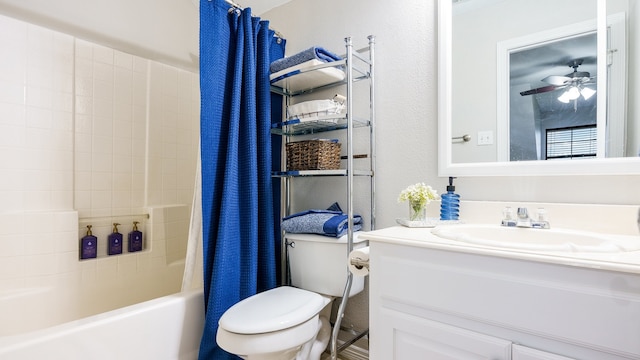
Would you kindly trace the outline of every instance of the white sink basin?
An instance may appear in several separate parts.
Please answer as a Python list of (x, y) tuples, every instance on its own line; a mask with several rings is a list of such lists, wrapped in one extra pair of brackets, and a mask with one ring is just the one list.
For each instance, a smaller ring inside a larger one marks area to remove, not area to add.
[(640, 237), (601, 234), (583, 231), (564, 229), (538, 229), (511, 227), (506, 227), (498, 225), (468, 224), (463, 225), (455, 225), (437, 226), (431, 231), (435, 235), (442, 238), (468, 243), (487, 246), (511, 249), (569, 252), (623, 252), (640, 250)]

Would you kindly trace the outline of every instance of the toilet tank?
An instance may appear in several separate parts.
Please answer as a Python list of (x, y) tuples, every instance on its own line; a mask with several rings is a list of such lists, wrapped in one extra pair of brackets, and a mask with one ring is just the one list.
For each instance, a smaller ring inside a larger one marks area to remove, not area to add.
[[(325, 295), (342, 297), (348, 273), (347, 235), (339, 238), (310, 234), (286, 234), (286, 242), (293, 245), (288, 245), (290, 270), (292, 285), (304, 289)], [(354, 275), (349, 296), (356, 295), (364, 289), (364, 277)], [(369, 245), (366, 240), (358, 238), (358, 231), (354, 234), (353, 249)]]

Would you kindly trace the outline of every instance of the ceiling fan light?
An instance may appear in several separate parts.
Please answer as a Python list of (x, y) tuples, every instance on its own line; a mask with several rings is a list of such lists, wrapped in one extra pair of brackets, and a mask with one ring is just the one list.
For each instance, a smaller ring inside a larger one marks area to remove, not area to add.
[(571, 100), (575, 100), (580, 97), (580, 90), (576, 87), (574, 86), (567, 90), (568, 98)]
[(570, 99), (569, 96), (568, 91), (564, 91), (561, 96), (557, 98), (560, 102), (565, 103), (569, 103)]
[(581, 94), (584, 99), (587, 100), (591, 97), (596, 93), (596, 91), (590, 88), (585, 87), (581, 90)]

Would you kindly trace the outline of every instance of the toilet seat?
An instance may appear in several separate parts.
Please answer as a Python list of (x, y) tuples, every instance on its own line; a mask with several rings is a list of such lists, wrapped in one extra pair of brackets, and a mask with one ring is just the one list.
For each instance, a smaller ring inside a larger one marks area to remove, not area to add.
[(290, 328), (308, 321), (320, 312), (328, 302), (323, 296), (309, 291), (288, 286), (282, 286), (249, 297), (235, 304), (224, 313), (219, 321), (219, 327), (228, 332), (250, 335), (272, 332)]

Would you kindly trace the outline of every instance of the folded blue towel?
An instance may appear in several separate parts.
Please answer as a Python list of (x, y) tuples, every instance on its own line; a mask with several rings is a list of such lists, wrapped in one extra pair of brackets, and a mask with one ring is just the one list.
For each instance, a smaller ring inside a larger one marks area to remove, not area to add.
[(312, 47), (308, 49), (291, 56), (279, 59), (270, 64), (270, 70), (272, 74), (290, 67), (315, 59), (325, 62), (331, 62), (341, 60), (340, 57), (321, 47)]
[[(348, 230), (348, 216), (340, 211), (322, 210), (309, 210), (291, 215), (284, 218), (281, 225), (282, 230), (291, 233), (310, 233), (319, 234), (327, 236), (340, 237), (346, 234)], [(354, 215), (353, 221), (354, 225), (353, 231), (357, 231), (362, 229), (362, 218), (358, 215)]]

